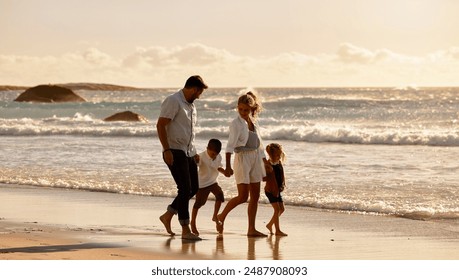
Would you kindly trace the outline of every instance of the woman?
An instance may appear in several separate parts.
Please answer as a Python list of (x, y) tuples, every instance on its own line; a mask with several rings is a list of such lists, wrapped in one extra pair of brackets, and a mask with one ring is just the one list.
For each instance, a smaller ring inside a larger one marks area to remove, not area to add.
[[(225, 219), (229, 212), (237, 206), (246, 202), (250, 196), (248, 207), (248, 236), (268, 236), (256, 230), (255, 221), (260, 193), (260, 183), (265, 175), (267, 170), (271, 171), (272, 168), (266, 159), (261, 141), (260, 133), (257, 121), (257, 117), (262, 109), (261, 105), (254, 93), (249, 92), (239, 97), (237, 106), (238, 116), (231, 122), (226, 151), (226, 164), (225, 175), (229, 176), (234, 173), (238, 191), (238, 195), (230, 200), (227, 204), (222, 213), (217, 216), (217, 231), (222, 234)], [(235, 152), (234, 167), (234, 172), (231, 166), (231, 156)]]

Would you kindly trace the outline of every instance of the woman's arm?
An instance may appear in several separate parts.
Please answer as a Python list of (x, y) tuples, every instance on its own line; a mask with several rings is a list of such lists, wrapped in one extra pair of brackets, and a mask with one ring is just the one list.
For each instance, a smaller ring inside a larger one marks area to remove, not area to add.
[(231, 159), (232, 153), (226, 153), (226, 163), (225, 176), (230, 177), (234, 173), (231, 166)]

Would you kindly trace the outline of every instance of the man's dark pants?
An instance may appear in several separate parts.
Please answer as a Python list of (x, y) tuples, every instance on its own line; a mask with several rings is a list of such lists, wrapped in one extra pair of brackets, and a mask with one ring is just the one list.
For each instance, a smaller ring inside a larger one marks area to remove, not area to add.
[(189, 200), (197, 193), (199, 186), (197, 165), (193, 157), (188, 157), (183, 150), (179, 150), (171, 149), (174, 160), (172, 166), (168, 166), (177, 186), (177, 195), (173, 201), (168, 207), (168, 211), (178, 215), (178, 220), (182, 226), (188, 225), (190, 221), (189, 208)]

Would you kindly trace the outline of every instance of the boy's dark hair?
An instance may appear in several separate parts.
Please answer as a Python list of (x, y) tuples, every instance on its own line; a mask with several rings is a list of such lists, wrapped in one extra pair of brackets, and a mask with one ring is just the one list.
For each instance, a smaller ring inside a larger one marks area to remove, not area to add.
[(218, 153), (220, 153), (222, 145), (221, 141), (217, 139), (210, 139), (208, 143), (207, 149), (208, 148)]
[(198, 75), (195, 75), (188, 78), (185, 84), (185, 88), (194, 88), (194, 87), (202, 89), (207, 89), (208, 87), (204, 82), (202, 78)]

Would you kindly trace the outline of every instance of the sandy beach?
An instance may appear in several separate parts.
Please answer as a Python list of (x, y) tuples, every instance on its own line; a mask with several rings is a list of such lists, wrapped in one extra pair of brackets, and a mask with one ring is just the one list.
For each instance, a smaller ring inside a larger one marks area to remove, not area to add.
[[(209, 201), (201, 210), (197, 220), (203, 241), (191, 242), (167, 235), (158, 218), (172, 199), (168, 198), (117, 194), (98, 192), (12, 185), (0, 185), (0, 260), (159, 260), (164, 259), (265, 260), (459, 260), (459, 224), (448, 221), (424, 221), (385, 216), (366, 215), (351, 213), (340, 213), (301, 207), (287, 207), (285, 214), (281, 219), (283, 230), (290, 235), (286, 237), (249, 238), (245, 236), (246, 224), (245, 206), (238, 207), (229, 215), (225, 225), (225, 232), (222, 236), (216, 233), (214, 223), (210, 220), (213, 201)], [(265, 225), (273, 211), (269, 205), (260, 204), (256, 227), (267, 233)], [(173, 219), (173, 230), (179, 231), (178, 221)]]

